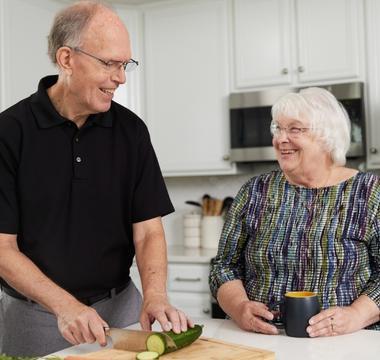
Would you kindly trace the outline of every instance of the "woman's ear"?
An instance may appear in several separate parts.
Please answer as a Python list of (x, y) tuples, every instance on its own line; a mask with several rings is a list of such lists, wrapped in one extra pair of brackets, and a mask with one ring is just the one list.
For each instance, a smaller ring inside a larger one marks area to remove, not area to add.
[(68, 47), (64, 46), (59, 48), (56, 53), (56, 58), (57, 64), (60, 70), (61, 71), (67, 73), (65, 74), (71, 75), (72, 73), (72, 50)]

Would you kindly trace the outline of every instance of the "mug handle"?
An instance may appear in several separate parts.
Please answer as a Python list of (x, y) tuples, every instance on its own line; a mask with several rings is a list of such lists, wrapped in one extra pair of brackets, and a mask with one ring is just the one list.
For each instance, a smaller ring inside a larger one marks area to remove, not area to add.
[(268, 307), (268, 310), (271, 311), (277, 306), (280, 305), (280, 313), (275, 317), (271, 320), (268, 321), (269, 323), (275, 326), (279, 329), (283, 329), (285, 325), (284, 320), (283, 313), (282, 305), (283, 305), (285, 301), (284, 299), (282, 300), (271, 303)]

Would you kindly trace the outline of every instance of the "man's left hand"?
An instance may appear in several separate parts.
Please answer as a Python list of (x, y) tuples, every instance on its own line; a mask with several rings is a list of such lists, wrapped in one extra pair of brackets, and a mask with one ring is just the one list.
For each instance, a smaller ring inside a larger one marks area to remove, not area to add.
[(173, 332), (178, 333), (185, 331), (190, 327), (194, 327), (193, 321), (187, 317), (185, 313), (172, 306), (169, 302), (166, 295), (162, 294), (156, 294), (152, 296), (146, 297), (145, 296), (140, 317), (140, 322), (143, 330), (151, 330), (151, 326), (156, 319), (160, 324), (162, 329), (165, 331), (173, 330)]

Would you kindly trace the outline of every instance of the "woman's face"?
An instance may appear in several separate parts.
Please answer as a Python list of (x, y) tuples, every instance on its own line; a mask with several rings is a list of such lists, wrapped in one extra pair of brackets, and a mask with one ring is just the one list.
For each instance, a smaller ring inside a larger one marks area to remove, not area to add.
[(304, 174), (317, 168), (323, 164), (326, 157), (329, 158), (329, 154), (325, 151), (321, 142), (314, 134), (310, 132), (310, 125), (307, 121), (282, 117), (275, 124), (273, 137), (272, 141), (280, 167), (285, 174), (290, 176), (300, 174)]

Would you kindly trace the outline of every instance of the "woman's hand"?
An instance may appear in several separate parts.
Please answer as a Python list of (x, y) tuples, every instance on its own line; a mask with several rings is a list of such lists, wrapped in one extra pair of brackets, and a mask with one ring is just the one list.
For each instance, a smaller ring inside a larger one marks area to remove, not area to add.
[(352, 306), (348, 306), (344, 307), (332, 307), (322, 311), (318, 314), (312, 317), (309, 321), (310, 326), (308, 326), (307, 331), (310, 337), (332, 336), (345, 334), (354, 332), (363, 328), (362, 321), (360, 317), (360, 313)]
[(268, 323), (267, 320), (273, 320), (273, 315), (265, 304), (259, 302), (246, 300), (240, 303), (235, 309), (231, 317), (236, 322), (238, 326), (244, 330), (248, 331), (252, 331), (265, 334), (270, 334), (274, 335), (278, 334), (278, 330), (275, 326)]
[(312, 317), (309, 321), (310, 326), (308, 326), (307, 331), (311, 337), (330, 336), (340, 335), (355, 332), (379, 321), (380, 312), (376, 303), (365, 295), (362, 295), (349, 306), (341, 307), (332, 307), (322, 311), (318, 314)]

